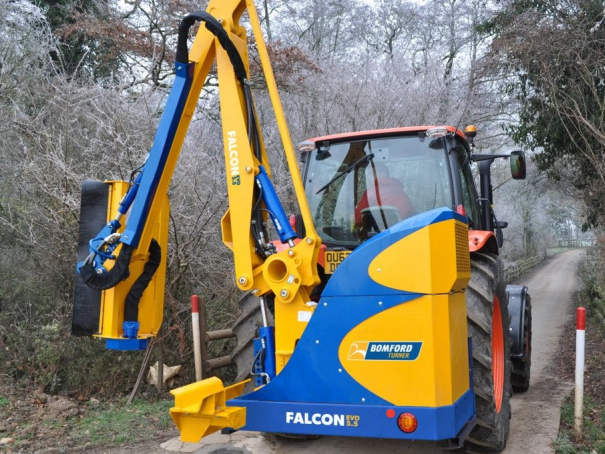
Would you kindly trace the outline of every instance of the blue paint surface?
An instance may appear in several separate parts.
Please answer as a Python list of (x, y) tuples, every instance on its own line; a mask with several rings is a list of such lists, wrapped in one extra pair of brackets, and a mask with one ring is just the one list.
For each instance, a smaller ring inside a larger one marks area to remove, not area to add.
[(359, 297), (322, 298), (287, 365), (274, 380), (264, 387), (246, 396), (249, 400), (259, 400), (339, 403), (343, 404), (358, 402), (365, 398), (367, 404), (386, 405), (390, 403), (369, 391), (348, 374), (340, 362), (338, 352), (341, 341), (349, 331), (370, 317), (382, 311), (415, 299), (418, 295), (405, 295), (402, 294), (378, 297), (358, 296)]
[(151, 149), (143, 171), (143, 176), (132, 207), (129, 219), (120, 241), (133, 247), (137, 246), (144, 227), (161, 177), (181, 119), (193, 78), (194, 63), (186, 64), (176, 63), (176, 77), (170, 93)]
[(130, 351), (143, 350), (147, 349), (148, 341), (148, 337), (143, 339), (106, 339), (106, 348), (110, 350)]
[[(452, 405), (434, 408), (426, 407), (383, 406), (350, 404), (349, 405), (262, 401), (251, 401), (244, 398), (233, 399), (228, 402), (229, 406), (246, 406), (246, 425), (240, 430), (248, 430), (283, 433), (343, 436), (425, 440), (443, 440), (455, 437), (474, 414), (474, 394), (469, 390)], [(403, 432), (397, 427), (397, 418), (404, 412), (412, 413), (417, 419), (419, 425), (411, 435)], [(393, 418), (388, 417), (387, 410), (393, 410), (395, 414)]]

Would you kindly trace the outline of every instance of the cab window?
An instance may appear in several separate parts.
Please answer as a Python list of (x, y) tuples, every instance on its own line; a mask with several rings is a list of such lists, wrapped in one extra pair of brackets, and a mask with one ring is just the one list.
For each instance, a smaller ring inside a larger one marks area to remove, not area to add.
[(458, 159), (462, 189), (463, 202), (469, 223), (469, 229), (480, 229), (480, 212), (478, 207), (476, 191), (473, 177), (470, 166), (470, 161), (467, 160), (467, 154), (466, 150), (462, 144), (458, 144), (456, 148)]

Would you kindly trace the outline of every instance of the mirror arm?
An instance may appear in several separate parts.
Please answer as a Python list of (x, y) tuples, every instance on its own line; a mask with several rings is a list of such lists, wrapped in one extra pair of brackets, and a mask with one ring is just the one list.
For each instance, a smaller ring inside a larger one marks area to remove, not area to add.
[(510, 158), (510, 155), (497, 154), (474, 154), (470, 156), (470, 160), (474, 162), (478, 162), (483, 161), (490, 160), (498, 158)]

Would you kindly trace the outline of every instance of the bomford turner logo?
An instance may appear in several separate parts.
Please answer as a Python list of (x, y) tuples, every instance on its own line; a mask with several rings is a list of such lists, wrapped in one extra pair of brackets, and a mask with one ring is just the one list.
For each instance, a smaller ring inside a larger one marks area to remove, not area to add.
[(356, 341), (351, 344), (348, 356), (348, 360), (358, 360), (362, 361), (379, 360), (397, 360), (412, 361), (417, 359), (419, 355), (422, 346), (422, 342), (417, 342), (365, 341)]

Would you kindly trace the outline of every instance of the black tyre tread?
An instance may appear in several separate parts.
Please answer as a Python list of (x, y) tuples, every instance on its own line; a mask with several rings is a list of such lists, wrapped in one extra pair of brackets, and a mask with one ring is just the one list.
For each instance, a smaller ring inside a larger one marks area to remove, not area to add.
[[(477, 424), (467, 439), (465, 450), (469, 453), (499, 453), (505, 448), (510, 426), (510, 399), (512, 392), (510, 351), (511, 341), (508, 335), (510, 320), (508, 309), (508, 301), (505, 289), (503, 266), (498, 256), (484, 253), (472, 253), (471, 258), (471, 279), (467, 291), (468, 331), (473, 343), (473, 372), (476, 403)], [(493, 307), (493, 299), (496, 294), (499, 298), (502, 315), (505, 354), (504, 391), (500, 413), (496, 413), (493, 386), (492, 363), (492, 342), (491, 323)]]
[(512, 358), (512, 364), (511, 381), (514, 392), (524, 392), (528, 390), (530, 382), (531, 360), (532, 321), (531, 296), (527, 294), (526, 299), (524, 327), (528, 335), (524, 340), (524, 348), (527, 352), (522, 358)]
[[(232, 329), (236, 335), (238, 340), (238, 344), (231, 354), (231, 358), (237, 367), (237, 374), (236, 383), (249, 378), (254, 358), (254, 350), (253, 341), (255, 337), (258, 337), (258, 328), (262, 326), (262, 314), (260, 308), (260, 299), (251, 293), (247, 293), (240, 299), (240, 303), (241, 314), (236, 321)], [(273, 323), (273, 317), (270, 311), (268, 311), (268, 321), (271, 326)], [(252, 384), (247, 387), (252, 390)]]

